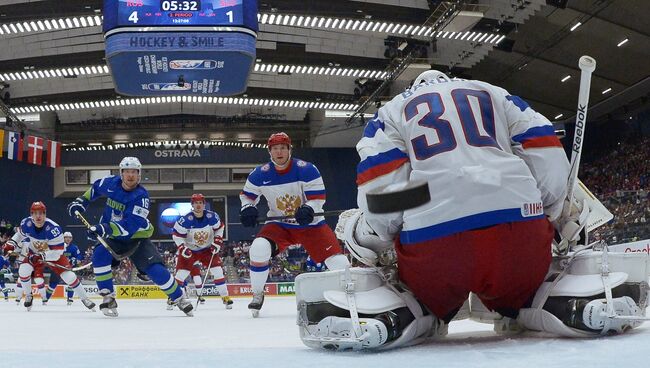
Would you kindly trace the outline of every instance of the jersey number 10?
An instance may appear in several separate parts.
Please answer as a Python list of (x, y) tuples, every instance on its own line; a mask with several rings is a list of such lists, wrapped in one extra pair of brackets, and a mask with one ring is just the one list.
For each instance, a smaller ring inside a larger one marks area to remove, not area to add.
[[(466, 89), (454, 89), (451, 93), (465, 137), (465, 141), (471, 146), (482, 147), (498, 147), (495, 136), (495, 128), (494, 109), (490, 95), (485, 91)], [(418, 160), (425, 160), (435, 155), (455, 149), (458, 145), (450, 121), (440, 118), (446, 110), (442, 98), (439, 93), (427, 93), (414, 98), (405, 106), (404, 111), (407, 122), (418, 114), (417, 106), (425, 103), (430, 111), (417, 122), (419, 126), (436, 130), (438, 138), (438, 143), (430, 144), (425, 134), (415, 137), (411, 141), (414, 152)], [(470, 96), (477, 100), (480, 111), (482, 130), (480, 130), (470, 103)]]

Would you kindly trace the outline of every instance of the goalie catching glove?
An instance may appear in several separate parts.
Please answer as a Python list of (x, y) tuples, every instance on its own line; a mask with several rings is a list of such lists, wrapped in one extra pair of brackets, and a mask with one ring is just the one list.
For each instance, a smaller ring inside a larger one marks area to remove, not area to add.
[(336, 227), (335, 232), (338, 239), (344, 241), (351, 254), (359, 261), (369, 266), (376, 266), (380, 263), (387, 265), (394, 262), (393, 241), (381, 239), (369, 225), (364, 217), (364, 213), (359, 209), (351, 209), (342, 213), (339, 217)]
[(559, 235), (559, 239), (555, 245), (558, 254), (565, 254), (569, 251), (571, 247), (575, 247), (579, 242), (582, 246), (587, 244), (587, 234), (585, 228), (589, 219), (591, 209), (587, 201), (583, 200), (579, 202), (574, 200), (572, 204), (568, 201), (565, 201), (563, 213), (553, 224)]

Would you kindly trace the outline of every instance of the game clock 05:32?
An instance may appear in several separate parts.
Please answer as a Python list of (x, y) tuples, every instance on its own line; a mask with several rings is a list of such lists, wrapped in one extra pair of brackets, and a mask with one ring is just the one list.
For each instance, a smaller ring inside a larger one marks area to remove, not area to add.
[(163, 11), (197, 11), (201, 10), (201, 4), (200, 0), (160, 0), (160, 9)]

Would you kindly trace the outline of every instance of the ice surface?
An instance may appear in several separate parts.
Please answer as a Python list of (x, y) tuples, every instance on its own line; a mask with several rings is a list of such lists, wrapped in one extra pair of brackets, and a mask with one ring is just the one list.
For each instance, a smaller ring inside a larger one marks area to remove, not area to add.
[(63, 299), (54, 299), (45, 307), (36, 299), (31, 313), (13, 302), (0, 301), (3, 342), (0, 346), (0, 367), (140, 367), (207, 367), (232, 368), (241, 367), (362, 368), (466, 367), (471, 368), (539, 367), (626, 368), (650, 366), (647, 350), (650, 346), (650, 322), (628, 335), (583, 340), (548, 338), (532, 334), (512, 338), (496, 336), (489, 325), (466, 321), (452, 323), (449, 336), (445, 340), (414, 347), (379, 353), (339, 353), (307, 349), (300, 341), (295, 323), (295, 299), (291, 297), (267, 297), (259, 318), (253, 320), (246, 306), (251, 299), (237, 298), (233, 310), (226, 310), (219, 299), (209, 299), (205, 305), (200, 305), (193, 318), (185, 317), (179, 310), (167, 311), (164, 300), (118, 300), (120, 316), (112, 319), (86, 310), (77, 299), (69, 308)]

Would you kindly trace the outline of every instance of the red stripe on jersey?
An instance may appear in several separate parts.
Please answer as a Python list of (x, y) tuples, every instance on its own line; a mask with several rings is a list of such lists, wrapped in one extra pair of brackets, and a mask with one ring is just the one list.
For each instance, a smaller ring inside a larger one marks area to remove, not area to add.
[(183, 238), (186, 238), (187, 236), (187, 234), (181, 234), (175, 231), (173, 231), (172, 235), (175, 236)]
[(533, 148), (557, 147), (563, 147), (557, 136), (543, 136), (541, 137), (537, 137), (528, 139), (524, 141), (522, 145), (524, 149)]
[(50, 250), (62, 250), (64, 249), (64, 245), (49, 245)]
[(314, 195), (308, 195), (306, 196), (307, 200), (325, 200), (326, 198), (326, 194), (316, 194)]
[(357, 175), (357, 185), (361, 185), (376, 178), (387, 174), (397, 169), (407, 162), (409, 158), (399, 158), (392, 161), (379, 165), (373, 167)]

